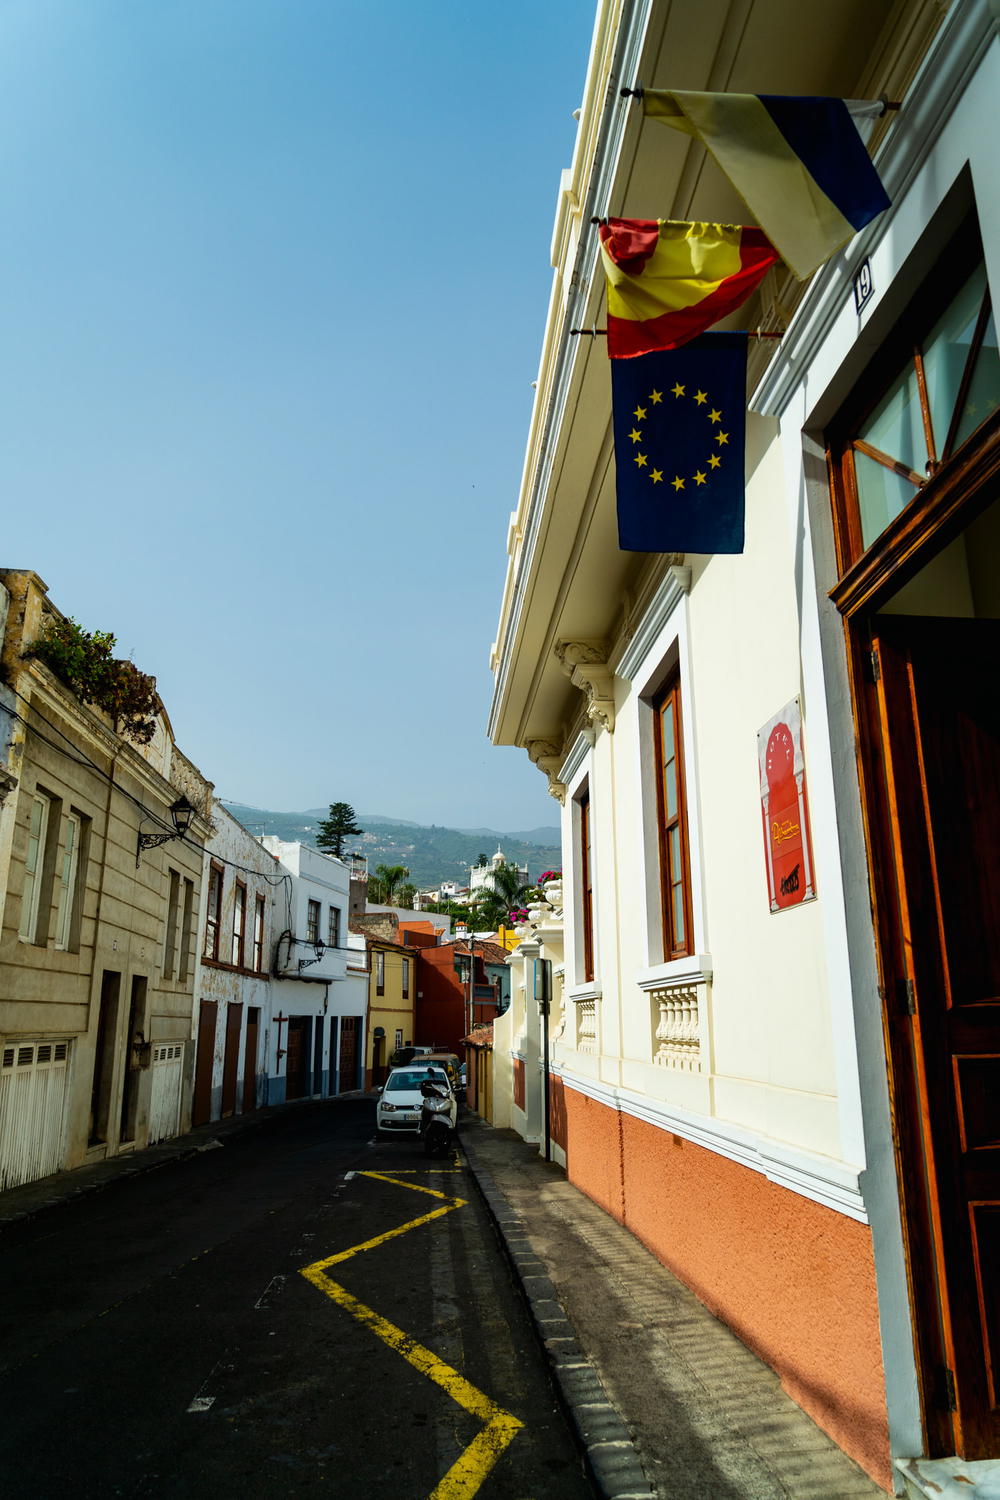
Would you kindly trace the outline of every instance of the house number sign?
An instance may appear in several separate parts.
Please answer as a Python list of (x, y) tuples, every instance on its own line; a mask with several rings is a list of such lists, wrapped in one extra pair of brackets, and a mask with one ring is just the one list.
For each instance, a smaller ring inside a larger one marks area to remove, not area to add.
[(770, 911), (777, 912), (815, 898), (815, 891), (802, 741), (800, 704), (796, 697), (758, 731), (758, 752), (763, 830)]

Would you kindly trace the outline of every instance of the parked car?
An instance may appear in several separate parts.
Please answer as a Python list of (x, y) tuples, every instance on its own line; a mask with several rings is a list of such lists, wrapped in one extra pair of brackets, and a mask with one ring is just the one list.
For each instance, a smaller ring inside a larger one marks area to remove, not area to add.
[(430, 1046), (408, 1044), (402, 1047), (396, 1048), (390, 1056), (389, 1061), (389, 1068), (401, 1067), (410, 1063), (415, 1057), (430, 1053), (435, 1049)]
[(446, 1071), (453, 1091), (457, 1092), (459, 1084), (460, 1060), (456, 1054), (443, 1050), (434, 1049), (428, 1051), (417, 1060), (421, 1065), (425, 1064), (443, 1067)]
[(379, 1093), (376, 1116), (376, 1133), (382, 1137), (403, 1133), (418, 1134), (422, 1103), (421, 1084), (429, 1077), (446, 1088), (449, 1106), (448, 1115), (453, 1130), (457, 1120), (457, 1102), (448, 1073), (445, 1068), (437, 1064), (429, 1066), (411, 1064), (391, 1071)]

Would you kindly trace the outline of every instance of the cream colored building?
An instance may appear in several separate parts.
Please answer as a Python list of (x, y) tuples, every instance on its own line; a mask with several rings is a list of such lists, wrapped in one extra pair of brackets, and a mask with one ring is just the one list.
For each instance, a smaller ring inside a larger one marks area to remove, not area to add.
[[(997, 1133), (1000, 968), (994, 910), (1000, 879), (1000, 752), (995, 693), (1000, 545), (1000, 362), (988, 295), (1000, 287), (1000, 186), (994, 144), (999, 75), (996, 11), (983, 0), (675, 5), (600, 3), (573, 162), (560, 185), (552, 252), (555, 273), (492, 665), (491, 739), (525, 748), (562, 806), (564, 905), (527, 928), (510, 1018), (495, 1027), (496, 1113), (505, 1078), (513, 1128), (542, 1140), (540, 1026), (531, 984), (535, 956), (554, 959), (550, 1134), (571, 1179), (636, 1233), (774, 1368), (795, 1400), (885, 1487), (939, 1495), (946, 1477), (1000, 1459), (1000, 1428), (992, 1372), (1000, 1366)], [(903, 107), (880, 122), (871, 146), (893, 205), (802, 286), (779, 267), (730, 325), (784, 334), (750, 349), (745, 548), (740, 556), (624, 553), (617, 548), (609, 363), (601, 337), (605, 309), (595, 221), (605, 216), (746, 222), (747, 211), (697, 142), (664, 128), (619, 91), (641, 81), (646, 87), (892, 99)], [(777, 825), (805, 832), (796, 871), (776, 872), (770, 846), (777, 751), (785, 753), (794, 814)]]
[[(0, 1188), (146, 1146), (188, 1128), (193, 1061), (192, 1006), (204, 841), (210, 831), (211, 786), (176, 747), (166, 712), (159, 712), (149, 744), (136, 743), (117, 731), (107, 715), (83, 704), (42, 662), (22, 654), (57, 613), (38, 574), (6, 568), (0, 571), (0, 623), (3, 641), (0, 692), (0, 795), (0, 899)], [(183, 797), (196, 809), (186, 837), (178, 839), (170, 808)]]

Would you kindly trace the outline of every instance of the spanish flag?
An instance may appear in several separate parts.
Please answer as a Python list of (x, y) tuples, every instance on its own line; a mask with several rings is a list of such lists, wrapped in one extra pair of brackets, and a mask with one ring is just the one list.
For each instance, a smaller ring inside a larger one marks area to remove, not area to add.
[(607, 279), (607, 328), (609, 357), (619, 359), (675, 348), (696, 337), (740, 306), (756, 289), (769, 267), (781, 258), (760, 229), (708, 223), (612, 219), (600, 228), (601, 252)]
[(846, 102), (842, 99), (649, 90), (643, 93), (643, 113), (702, 141), (797, 277), (804, 280), (890, 203)]

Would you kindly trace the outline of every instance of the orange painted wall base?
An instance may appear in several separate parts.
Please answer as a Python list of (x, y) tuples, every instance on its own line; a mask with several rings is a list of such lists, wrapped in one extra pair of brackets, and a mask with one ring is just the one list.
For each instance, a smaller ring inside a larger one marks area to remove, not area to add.
[(884, 1488), (892, 1489), (892, 1476), (871, 1236), (867, 1226), (770, 1182), (766, 1177), (679, 1137), (592, 1100), (566, 1085), (564, 1089), (568, 1179), (628, 1228), (777, 1374), (789, 1395)]

